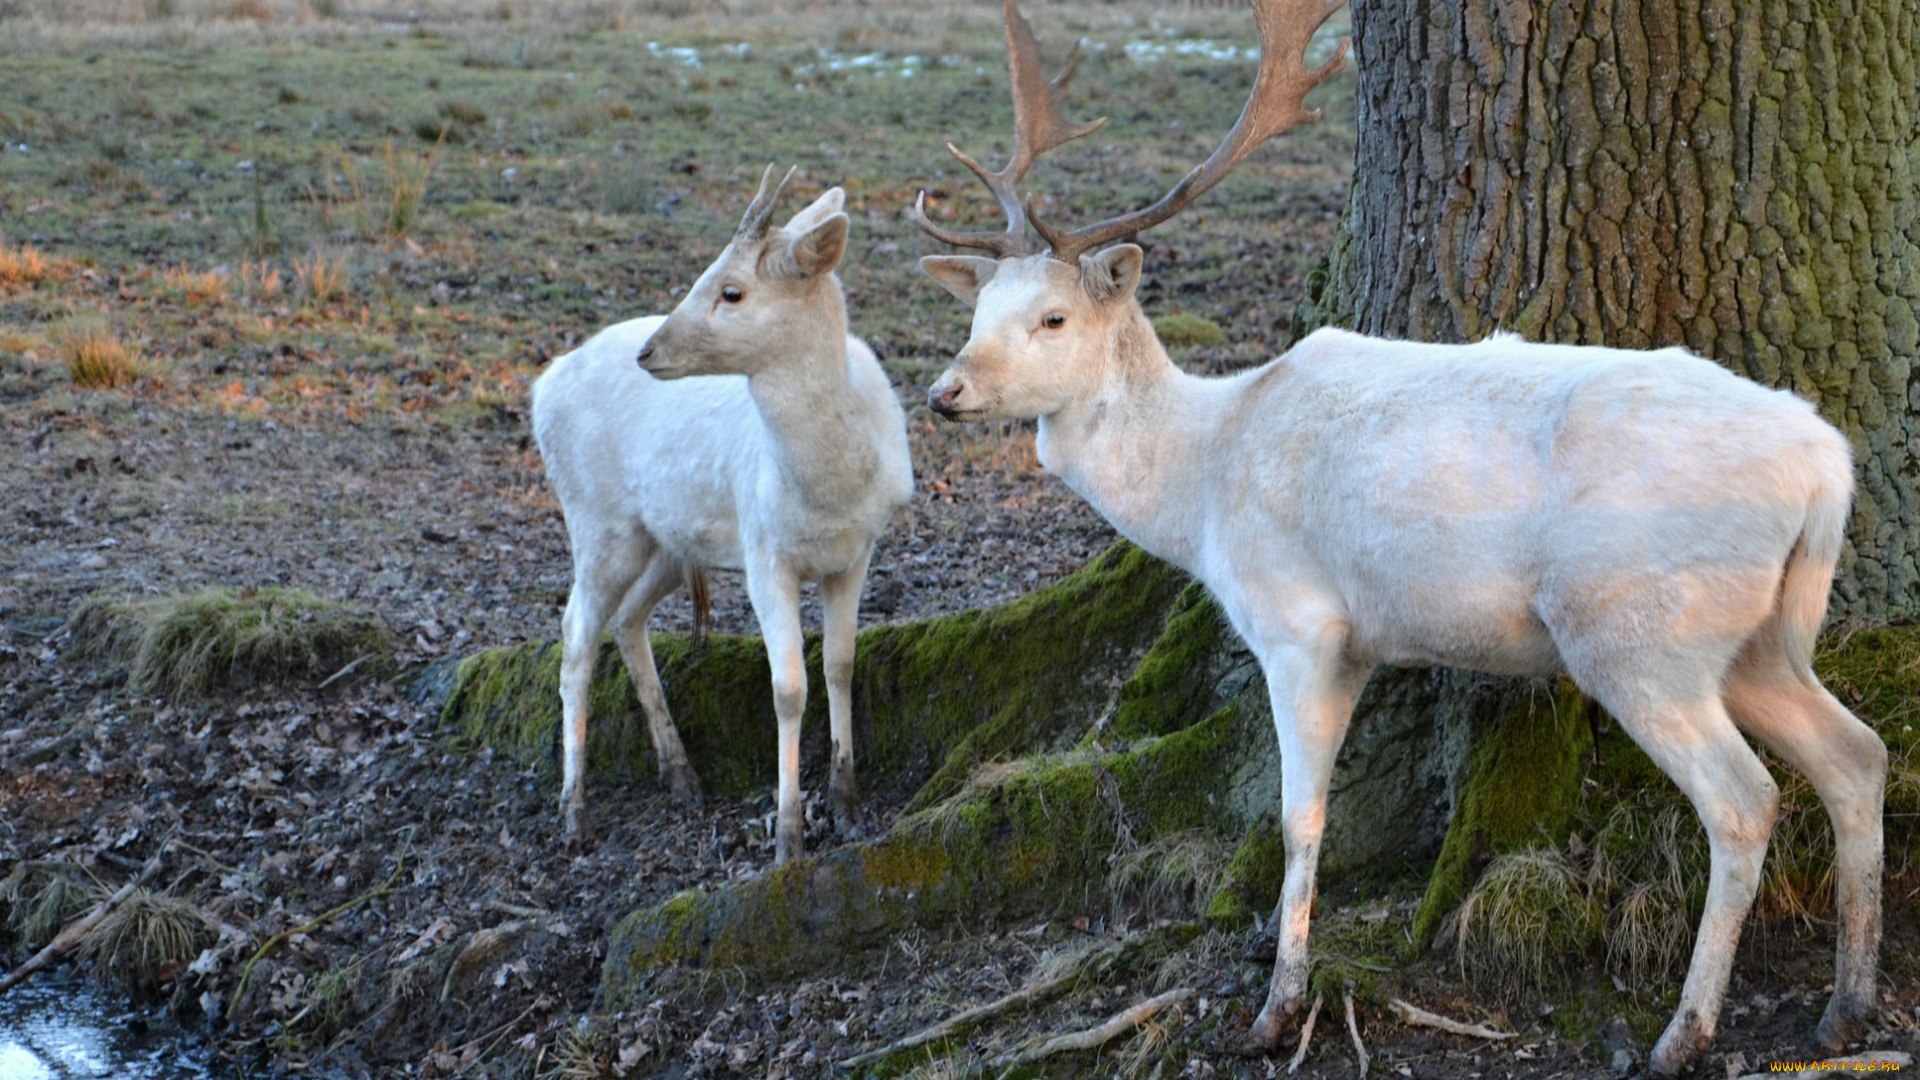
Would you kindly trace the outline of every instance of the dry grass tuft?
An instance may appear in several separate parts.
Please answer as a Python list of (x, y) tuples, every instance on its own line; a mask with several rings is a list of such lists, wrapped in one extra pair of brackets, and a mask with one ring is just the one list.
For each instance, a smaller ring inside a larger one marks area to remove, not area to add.
[(275, 22), (274, 12), (265, 0), (229, 0), (225, 12), (225, 17), (234, 21), (250, 21), (265, 24)]
[(351, 276), (346, 252), (315, 249), (305, 256), (293, 259), (292, 269), (299, 293), (304, 303), (315, 306), (321, 306), (346, 297)]
[(290, 678), (325, 678), (363, 656), (383, 657), (392, 650), (392, 636), (375, 617), (346, 608), (301, 589), (273, 588), (256, 590), (213, 589), (186, 596), (126, 601), (94, 597), (83, 604), (73, 619), (81, 655), (114, 657), (126, 664), (130, 685), (140, 692), (177, 698), (225, 687)]
[[(417, 155), (398, 151), (392, 138), (388, 138), (381, 159), (381, 173), (377, 182), (363, 175), (353, 157), (342, 155), (339, 160), (339, 171), (348, 186), (344, 198), (361, 232), (370, 235), (378, 234), (396, 238), (406, 236), (418, 221), (438, 158), (438, 147), (431, 153)], [(447, 127), (441, 126), (436, 142), (444, 146)]]
[(162, 276), (165, 289), (184, 302), (193, 305), (215, 305), (227, 296), (227, 283), (220, 274), (214, 271), (196, 271), (184, 266), (172, 266), (165, 269)]
[(1169, 833), (1115, 857), (1108, 874), (1107, 891), (1117, 899), (1130, 900), (1157, 914), (1193, 914), (1202, 908), (1219, 887), (1234, 851), (1230, 845), (1210, 830), (1198, 829)]
[(284, 291), (284, 279), (281, 271), (262, 260), (258, 262), (242, 261), (237, 274), (240, 283), (245, 292), (259, 300), (270, 302), (280, 297)]
[(608, 1045), (608, 1041), (595, 1031), (587, 1018), (583, 1017), (563, 1028), (551, 1046), (550, 1066), (538, 1074), (538, 1080), (608, 1080), (624, 1074), (625, 1070), (615, 1070), (616, 1049)]
[(136, 351), (118, 338), (105, 322), (97, 319), (79, 319), (66, 324), (54, 334), (54, 341), (74, 386), (87, 389), (106, 389), (131, 386), (138, 378)]
[(0, 248), (0, 287), (33, 286), (46, 279), (52, 270), (44, 254), (31, 246), (16, 248)]
[(1464, 976), (1483, 989), (1510, 998), (1538, 990), (1595, 942), (1603, 922), (1602, 906), (1589, 896), (1584, 877), (1560, 849), (1541, 848), (1498, 856), (1491, 862), (1450, 920), (1456, 944), (1456, 960)]
[(209, 935), (207, 924), (194, 905), (183, 899), (157, 894), (144, 888), (136, 890), (81, 939), (81, 953), (98, 961), (106, 975), (130, 990), (149, 990), (164, 984), (196, 957)]
[(7, 911), (6, 924), (27, 946), (37, 948), (52, 940), (64, 926), (87, 911), (106, 896), (106, 891), (94, 883), (80, 880), (74, 873), (21, 862), (0, 884), (0, 903)]

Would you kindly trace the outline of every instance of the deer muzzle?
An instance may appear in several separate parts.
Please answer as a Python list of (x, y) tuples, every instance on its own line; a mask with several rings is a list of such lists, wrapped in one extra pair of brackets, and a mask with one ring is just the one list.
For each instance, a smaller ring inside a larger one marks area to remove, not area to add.
[(957, 419), (963, 410), (958, 403), (966, 388), (963, 382), (949, 374), (929, 389), (928, 403), (931, 410), (949, 419)]

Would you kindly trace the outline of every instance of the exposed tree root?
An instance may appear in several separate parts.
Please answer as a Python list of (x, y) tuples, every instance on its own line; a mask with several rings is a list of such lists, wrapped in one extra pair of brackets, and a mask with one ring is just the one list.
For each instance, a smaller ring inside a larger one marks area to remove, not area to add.
[(1315, 999), (1303, 1024), (1299, 1043), (1295, 1053), (1289, 1063), (1287, 1071), (1290, 1075), (1295, 1073), (1307, 1055), (1317, 1016), (1324, 1002), (1324, 993), (1316, 993)]
[(1359, 1075), (1362, 1080), (1366, 1077), (1369, 1065), (1369, 1057), (1360, 1036), (1354, 1014), (1352, 995), (1349, 991), (1343, 994), (1344, 1000), (1346, 1024), (1354, 1046), (1358, 1062)]
[(80, 940), (158, 871), (172, 843), (169, 839), (150, 857), (136, 876), (116, 892), (98, 904), (91, 912), (67, 926), (47, 945), (0, 980), (0, 994), (8, 991), (71, 950)]
[(1038, 1003), (1075, 982), (1090, 968), (1119, 956), (1125, 948), (1125, 944), (1113, 944), (1094, 951), (1057, 976), (1025, 986), (994, 1001), (964, 1011), (944, 1021), (919, 1030), (881, 1048), (839, 1061), (839, 1068), (850, 1069), (872, 1064), (899, 1053), (932, 1043), (954, 1038), (982, 1022), (1000, 1014)]
[(1055, 1037), (1035, 1046), (1002, 1054), (986, 1062), (983, 1069), (996, 1072), (1034, 1063), (1062, 1053), (1095, 1049), (1111, 1040), (1144, 1024), (1166, 1008), (1191, 998), (1195, 992), (1192, 988), (1176, 988), (1141, 1002), (1117, 1014), (1095, 1027)]
[(1517, 1033), (1498, 1031), (1482, 1024), (1461, 1022), (1420, 1008), (1395, 997), (1388, 1002), (1393, 1009), (1400, 1013), (1404, 1022), (1411, 1026), (1430, 1027), (1453, 1034), (1496, 1041), (1517, 1038)]

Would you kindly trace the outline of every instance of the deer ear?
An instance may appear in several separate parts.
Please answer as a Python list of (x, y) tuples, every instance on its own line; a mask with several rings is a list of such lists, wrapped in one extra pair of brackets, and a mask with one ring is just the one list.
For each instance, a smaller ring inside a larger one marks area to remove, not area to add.
[(995, 259), (972, 256), (923, 256), (919, 263), (920, 269), (938, 282), (957, 298), (970, 307), (974, 304), (979, 292), (996, 273), (999, 265)]
[(813, 202), (793, 215), (786, 227), (789, 231), (802, 232), (810, 230), (831, 215), (841, 212), (844, 207), (844, 190), (835, 186), (825, 192)]
[(784, 258), (774, 261), (778, 271), (788, 276), (801, 277), (812, 277), (832, 271), (838, 264), (844, 252), (849, 228), (849, 218), (843, 213), (835, 213), (825, 218), (791, 241)]
[(1101, 303), (1124, 302), (1132, 297), (1139, 283), (1143, 261), (1143, 249), (1131, 243), (1116, 245), (1080, 258), (1083, 285), (1094, 300)]

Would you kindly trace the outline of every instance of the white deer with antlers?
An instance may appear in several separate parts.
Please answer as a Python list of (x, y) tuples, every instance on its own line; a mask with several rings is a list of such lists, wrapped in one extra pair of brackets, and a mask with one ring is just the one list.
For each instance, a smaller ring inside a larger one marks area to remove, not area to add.
[(582, 833), (588, 692), (600, 634), (610, 621), (649, 726), (663, 780), (684, 801), (702, 793), (666, 704), (645, 628), (655, 606), (684, 582), (704, 608), (704, 569), (742, 569), (769, 655), (778, 731), (776, 862), (786, 863), (803, 853), (799, 736), (808, 689), (800, 613), (801, 584), (820, 582), (832, 750), (829, 798), (836, 827), (845, 835), (857, 828), (851, 710), (857, 607), (874, 541), (911, 494), (912, 476), (903, 410), (870, 348), (848, 332), (843, 290), (833, 272), (844, 250), (849, 224), (841, 188), (830, 189), (777, 230), (768, 222), (786, 180), (769, 195), (770, 166), (733, 239), (669, 316), (636, 319), (610, 327), (552, 364), (533, 387), (533, 423), (547, 471), (562, 504), (572, 550), (575, 578), (563, 618), (563, 814), (569, 840)]
[(1316, 117), (1302, 97), (1340, 68), (1345, 52), (1308, 71), (1302, 51), (1339, 0), (1254, 0), (1263, 52), (1245, 112), (1215, 152), (1154, 205), (1069, 233), (1050, 227), (1014, 191), (1036, 156), (1100, 126), (1065, 122), (1059, 93), (1073, 66), (1043, 82), (1029, 26), (1005, 0), (1017, 138), (1009, 165), (995, 173), (950, 147), (992, 190), (1010, 222), (1004, 233), (952, 233), (913, 213), (931, 236), (997, 257), (927, 256), (921, 267), (975, 310), (970, 341), (930, 391), (930, 407), (952, 419), (1038, 418), (1038, 457), (1133, 541), (1203, 580), (1264, 667), (1281, 754), (1285, 881), (1273, 919), (1279, 946), (1269, 994), (1246, 1040), (1250, 1051), (1274, 1050), (1303, 1004), (1308, 982), (1308, 921), (1331, 773), (1357, 697), (1374, 666), (1440, 664), (1526, 677), (1568, 672), (1691, 798), (1710, 836), (1711, 882), (1679, 1008), (1650, 1057), (1656, 1072), (1678, 1072), (1711, 1040), (1776, 813), (1778, 789), (1741, 734), (1751, 735), (1810, 778), (1829, 810), (1837, 836), (1839, 939), (1835, 988), (1817, 1037), (1837, 1049), (1875, 1005), (1885, 744), (1819, 684), (1809, 664), (1843, 539), (1853, 484), (1848, 443), (1799, 398), (1760, 387), (1679, 349), (1650, 352), (1530, 344), (1507, 334), (1469, 346), (1393, 342), (1322, 329), (1267, 366), (1228, 378), (1197, 379), (1172, 364), (1135, 298), (1143, 252), (1119, 240), (1165, 221), (1217, 183), (1265, 139)]

